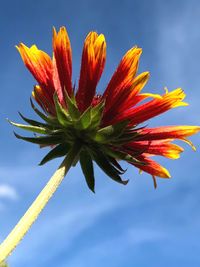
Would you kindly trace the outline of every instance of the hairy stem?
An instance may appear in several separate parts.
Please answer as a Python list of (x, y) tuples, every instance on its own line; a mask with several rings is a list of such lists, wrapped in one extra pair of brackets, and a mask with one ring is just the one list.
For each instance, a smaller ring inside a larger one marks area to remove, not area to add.
[(80, 150), (80, 145), (75, 145), (69, 152), (67, 156), (63, 161), (59, 167), (46, 185), (32, 204), (18, 223), (3, 242), (0, 246), (0, 265), (7, 258), (23, 238), (37, 218), (52, 196), (62, 181), (68, 171), (72, 165)]

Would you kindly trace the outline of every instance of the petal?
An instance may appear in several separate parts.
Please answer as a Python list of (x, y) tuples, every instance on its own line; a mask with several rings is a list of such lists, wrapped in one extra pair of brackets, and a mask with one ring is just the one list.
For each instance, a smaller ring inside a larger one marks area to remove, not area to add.
[[(70, 97), (72, 93), (72, 54), (70, 42), (67, 32), (65, 27), (61, 27), (58, 33), (56, 31), (54, 27), (53, 30), (53, 47), (54, 55), (56, 63), (57, 70), (61, 87), (61, 92), (57, 93), (63, 97), (61, 98), (64, 98), (65, 93), (64, 92), (66, 91)], [(59, 99), (62, 103), (64, 99)]]
[(125, 95), (122, 102), (121, 103), (119, 113), (122, 110), (126, 109), (127, 110), (132, 107), (138, 103), (135, 98), (136, 95), (141, 92), (141, 91), (148, 81), (150, 76), (149, 72), (144, 72), (137, 76), (133, 81), (133, 83), (127, 95)]
[(181, 88), (179, 88), (171, 92), (167, 92), (159, 98), (156, 98), (150, 101), (139, 106), (124, 112), (117, 116), (113, 119), (112, 123), (115, 123), (124, 120), (130, 120), (130, 126), (134, 126), (135, 125), (143, 122), (151, 118), (161, 114), (173, 108), (181, 106), (186, 106), (187, 104), (181, 100), (185, 99), (185, 94)]
[(97, 84), (102, 74), (104, 68), (106, 56), (106, 45), (105, 38), (103, 34), (98, 35), (96, 32), (90, 32), (86, 38), (84, 44), (82, 55), (82, 59), (80, 75), (79, 84), (78, 90), (76, 96), (78, 106), (80, 111), (84, 112), (83, 111), (89, 107), (92, 102), (93, 98), (95, 94)]
[(55, 91), (54, 87), (52, 71), (52, 63), (51, 59), (48, 54), (40, 50), (34, 45), (29, 48), (25, 45), (21, 43), (17, 48), (26, 66), (38, 82), (41, 87), (45, 90), (48, 95), (52, 98)]
[(165, 126), (153, 128), (149, 128), (143, 129), (140, 131), (140, 134), (137, 139), (140, 140), (152, 140), (171, 139), (184, 139), (190, 136), (199, 132), (200, 130), (200, 126), (193, 126), (183, 125), (181, 126)]
[(132, 164), (136, 167), (143, 171), (148, 173), (152, 175), (153, 176), (155, 176), (163, 178), (169, 178), (171, 177), (170, 174), (166, 168), (165, 168), (155, 161), (151, 159), (150, 159), (148, 154), (143, 154), (143, 155), (138, 157), (138, 161), (139, 160), (145, 163), (144, 165), (135, 164), (131, 163)]
[(109, 125), (110, 123), (117, 114), (120, 114), (126, 110), (127, 110), (146, 98), (150, 96), (148, 95), (138, 95), (138, 94), (143, 88), (147, 82), (149, 78), (149, 74), (148, 72), (144, 72), (131, 81), (132, 82), (131, 86), (122, 88), (119, 91), (117, 95), (114, 99), (110, 100), (112, 104), (112, 105), (108, 102), (108, 98), (106, 101), (107, 105), (105, 112), (104, 110), (103, 123), (105, 125)]
[(49, 96), (46, 91), (41, 87), (37, 85), (34, 88), (34, 92), (33, 90), (32, 95), (37, 102), (43, 109), (46, 112), (54, 116), (56, 114), (55, 110), (55, 106), (53, 100), (53, 98), (49, 98)]
[(103, 96), (106, 100), (106, 110), (107, 110), (112, 106), (113, 102), (118, 96), (118, 95), (122, 93), (122, 91), (128, 89), (126, 88), (130, 88), (133, 83), (133, 80), (136, 74), (138, 67), (139, 62), (139, 58), (142, 52), (142, 48), (133, 47), (128, 51), (122, 59), (110, 81), (103, 95)]
[(132, 152), (139, 153), (139, 152), (143, 153), (143, 152), (154, 155), (158, 155), (166, 157), (172, 159), (177, 159), (180, 157), (180, 153), (184, 151), (185, 150), (181, 147), (175, 144), (171, 143), (172, 140), (160, 140), (158, 141), (137, 141), (131, 142), (126, 145), (127, 149), (128, 150), (132, 150)]

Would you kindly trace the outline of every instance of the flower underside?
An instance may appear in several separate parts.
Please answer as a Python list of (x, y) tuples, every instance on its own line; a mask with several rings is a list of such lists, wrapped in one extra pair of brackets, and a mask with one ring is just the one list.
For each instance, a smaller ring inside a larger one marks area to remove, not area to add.
[(127, 184), (127, 180), (122, 180), (120, 176), (125, 172), (119, 164), (117, 160), (124, 160), (130, 163), (134, 163), (140, 165), (146, 164), (134, 157), (140, 155), (142, 151), (138, 150), (135, 154), (125, 152), (122, 148), (124, 144), (137, 138), (139, 129), (127, 126), (129, 121), (123, 121), (110, 126), (101, 127), (102, 112), (105, 106), (103, 101), (99, 102), (96, 106), (91, 106), (82, 113), (78, 110), (75, 98), (67, 96), (66, 99), (68, 110), (64, 109), (59, 102), (57, 96), (54, 97), (56, 112), (56, 117), (48, 116), (37, 109), (31, 99), (31, 104), (33, 109), (40, 117), (44, 121), (43, 123), (26, 118), (20, 112), (20, 115), (24, 121), (30, 125), (19, 124), (11, 122), (13, 125), (28, 131), (34, 132), (38, 135), (34, 137), (24, 137), (15, 133), (15, 136), (20, 139), (43, 146), (50, 146), (54, 148), (46, 155), (40, 163), (42, 165), (55, 158), (65, 156), (71, 149), (75, 145), (81, 147), (79, 156), (74, 163), (75, 165), (79, 160), (88, 185), (93, 192), (95, 181), (92, 161), (94, 160), (101, 169), (110, 177), (117, 182), (124, 184)]
[(102, 95), (96, 95), (96, 88), (104, 68), (106, 56), (106, 44), (104, 36), (91, 31), (86, 38), (83, 47), (81, 68), (78, 88), (72, 87), (72, 55), (70, 41), (66, 30), (63, 26), (58, 33), (53, 29), (53, 56), (52, 60), (45, 52), (38, 49), (35, 45), (29, 48), (22, 43), (17, 47), (26, 66), (38, 82), (33, 91), (33, 97), (45, 112), (40, 111), (31, 100), (32, 108), (44, 122), (40, 122), (29, 119), (20, 114), (23, 120), (29, 124), (25, 125), (11, 122), (15, 126), (36, 133), (35, 137), (25, 137), (15, 134), (17, 138), (43, 146), (51, 146), (51, 150), (43, 159), (40, 164), (41, 165), (55, 158), (65, 156), (73, 146), (80, 146), (80, 152), (75, 161), (74, 166), (79, 160), (87, 183), (90, 189), (94, 191), (95, 183), (93, 161), (112, 179), (123, 184), (127, 184), (128, 180), (122, 180), (121, 176), (126, 171), (120, 166), (119, 161), (123, 160), (152, 175), (155, 184), (155, 177), (169, 178), (170, 174), (165, 168), (150, 158), (157, 155), (177, 160), (183, 148), (171, 142), (177, 139), (182, 140), (192, 145), (187, 138), (200, 130), (199, 126), (165, 126), (154, 128), (149, 128), (139, 125), (146, 121), (173, 108), (187, 105), (184, 101), (185, 93), (179, 88), (170, 92), (166, 91), (163, 95), (140, 93), (149, 78), (149, 72), (144, 72), (137, 76), (139, 61), (142, 50), (136, 47), (131, 48), (122, 59), (115, 72)]

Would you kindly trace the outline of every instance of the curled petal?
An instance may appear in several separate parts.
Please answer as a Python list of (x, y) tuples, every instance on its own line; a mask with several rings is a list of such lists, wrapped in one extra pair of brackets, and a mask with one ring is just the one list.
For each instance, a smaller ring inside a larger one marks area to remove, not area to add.
[(191, 146), (191, 147), (195, 152), (196, 150), (196, 149), (195, 145), (192, 143), (193, 142), (185, 138), (182, 138), (181, 140), (186, 143), (190, 146)]
[[(121, 88), (115, 98), (111, 100), (107, 100), (110, 98), (108, 96), (106, 101), (107, 105), (107, 108), (106, 106), (103, 118), (103, 124), (105, 125), (109, 125), (112, 121), (115, 116), (127, 110), (146, 98), (150, 96), (146, 94), (142, 95), (138, 94), (143, 88), (147, 82), (149, 78), (149, 74), (148, 72), (144, 72), (132, 80), (132, 85), (128, 87)], [(150, 95), (153, 96), (153, 94)]]
[(54, 101), (53, 103), (53, 98), (50, 98), (48, 94), (47, 95), (47, 91), (43, 89), (43, 88), (38, 85), (37, 84), (34, 88), (34, 92), (33, 90), (32, 95), (33, 97), (37, 102), (43, 109), (46, 112), (54, 116), (56, 114), (55, 110)]
[(141, 123), (151, 118), (161, 114), (173, 108), (181, 106), (186, 106), (187, 104), (182, 100), (185, 98), (185, 94), (181, 88), (179, 88), (171, 92), (167, 92), (160, 98), (154, 99), (127, 112), (127, 114), (131, 121), (130, 125), (134, 125), (140, 123)]
[(136, 167), (143, 171), (144, 171), (150, 174), (155, 177), (155, 176), (163, 178), (169, 178), (171, 177), (170, 174), (166, 168), (165, 168), (155, 161), (151, 159), (150, 159), (148, 154), (144, 154), (140, 156), (139, 155), (138, 160), (139, 160), (145, 163), (144, 165), (139, 164), (131, 163), (132, 164)]
[(120, 110), (124, 110), (124, 109), (128, 110), (131, 106), (132, 107), (138, 103), (137, 98), (134, 97), (139, 94), (148, 81), (150, 76), (149, 72), (144, 72), (137, 76), (133, 81), (133, 83), (130, 89), (131, 90), (127, 90), (128, 92), (129, 93), (125, 94), (122, 100), (122, 102), (120, 106)]
[(139, 58), (142, 52), (142, 48), (133, 47), (128, 51), (122, 59), (110, 81), (102, 97), (106, 99), (106, 111), (110, 109), (114, 102), (118, 99), (119, 99), (121, 94), (132, 86), (133, 82), (133, 80), (137, 72), (139, 62)]
[(181, 147), (175, 144), (171, 143), (171, 140), (161, 140), (157, 141), (137, 141), (131, 142), (126, 145), (127, 149), (132, 150), (132, 152), (135, 151), (135, 153), (143, 152), (154, 155), (158, 155), (173, 159), (177, 159), (180, 157), (180, 153), (184, 151), (185, 150)]
[(185, 94), (181, 88), (179, 88), (171, 92), (167, 92), (163, 95), (139, 106), (129, 110), (124, 111), (123, 113), (115, 117), (112, 123), (123, 120), (130, 120), (130, 126), (134, 126), (135, 125), (143, 122), (147, 120), (163, 113), (173, 108), (181, 106), (185, 106), (188, 104), (182, 101), (185, 97)]
[(40, 50), (34, 45), (29, 48), (25, 45), (21, 43), (17, 48), (26, 66), (43, 89), (47, 91), (46, 92), (52, 99), (55, 89), (54, 91), (54, 86), (52, 72), (53, 66), (52, 68), (52, 63), (51, 59), (48, 54)]
[[(65, 92), (64, 94), (65, 89), (69, 96), (71, 96), (72, 92), (72, 54), (70, 42), (67, 32), (65, 27), (61, 27), (58, 33), (56, 31), (54, 27), (53, 30), (53, 49), (58, 75), (61, 87), (61, 92), (59, 92), (59, 96), (60, 95), (62, 94), (62, 98), (64, 98)], [(61, 102), (63, 102), (63, 99), (61, 99)]]
[(78, 90), (76, 96), (78, 106), (80, 111), (82, 112), (90, 106), (95, 95), (96, 87), (99, 80), (102, 74), (104, 68), (106, 56), (106, 44), (105, 39), (103, 34), (98, 35), (96, 32), (90, 32), (86, 38), (84, 44), (82, 55), (82, 59), (80, 77)]
[(180, 126), (166, 126), (151, 128), (145, 128), (140, 131), (140, 135), (138, 136), (138, 140), (152, 140), (171, 139), (184, 139), (190, 136), (199, 132), (200, 130), (200, 126), (193, 126), (184, 125)]

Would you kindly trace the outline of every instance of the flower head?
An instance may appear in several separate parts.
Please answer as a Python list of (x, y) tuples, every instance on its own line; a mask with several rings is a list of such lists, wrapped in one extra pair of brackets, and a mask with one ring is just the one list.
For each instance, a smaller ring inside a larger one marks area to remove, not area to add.
[(16, 126), (36, 133), (36, 137), (23, 137), (16, 134), (17, 138), (44, 146), (51, 146), (51, 150), (40, 163), (41, 165), (57, 157), (65, 156), (75, 144), (81, 148), (75, 163), (79, 160), (89, 188), (94, 191), (95, 179), (94, 181), (93, 160), (110, 177), (119, 183), (126, 184), (127, 180), (122, 180), (121, 175), (125, 172), (119, 164), (120, 160), (126, 161), (139, 169), (152, 175), (155, 183), (155, 177), (170, 178), (169, 171), (151, 158), (155, 155), (162, 156), (173, 159), (178, 159), (183, 148), (172, 142), (178, 139), (193, 144), (186, 138), (200, 131), (200, 126), (165, 126), (154, 128), (148, 128), (140, 124), (173, 108), (188, 105), (184, 102), (185, 94), (181, 88), (162, 94), (140, 93), (149, 79), (149, 72), (144, 72), (137, 75), (138, 67), (142, 49), (137, 47), (131, 48), (123, 57), (105, 89), (104, 93), (100, 95), (96, 94), (96, 88), (103, 72), (106, 58), (106, 43), (104, 35), (91, 32), (86, 37), (83, 48), (80, 74), (78, 86), (73, 85), (72, 78), (72, 51), (70, 41), (66, 29), (62, 26), (58, 32), (53, 28), (53, 58), (33, 45), (30, 48), (21, 43), (17, 48), (25, 64), (38, 83), (34, 88), (32, 96), (44, 112), (40, 111), (31, 100), (32, 107), (43, 122), (31, 120), (21, 115), (28, 125), (12, 123)]

